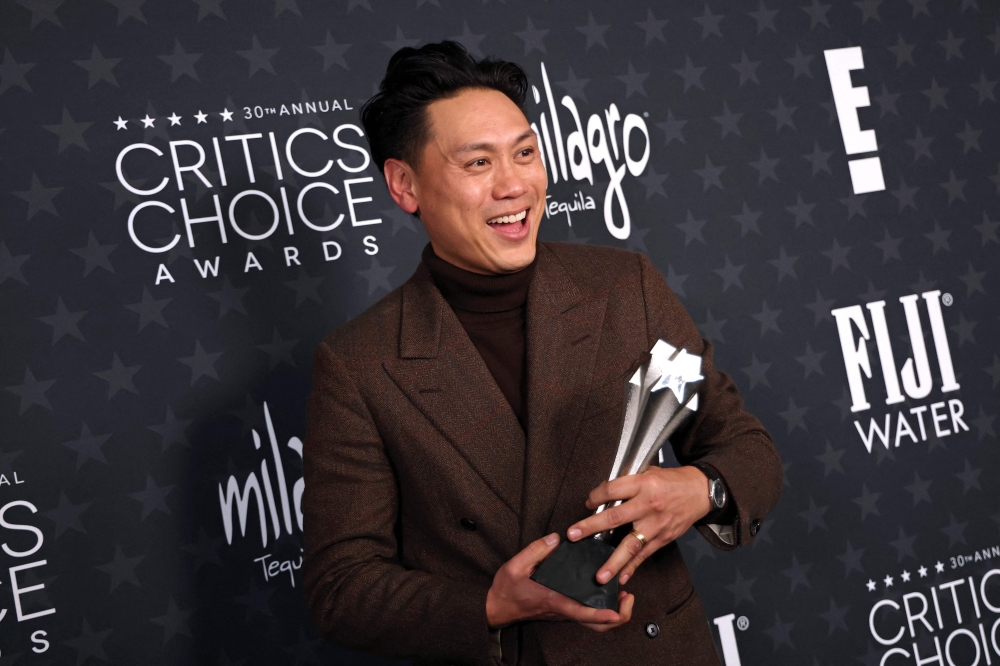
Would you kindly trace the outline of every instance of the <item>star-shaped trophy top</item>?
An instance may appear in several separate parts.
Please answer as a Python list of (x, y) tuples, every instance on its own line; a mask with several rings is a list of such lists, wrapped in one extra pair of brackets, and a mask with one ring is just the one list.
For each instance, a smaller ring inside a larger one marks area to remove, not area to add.
[(686, 349), (677, 349), (660, 339), (651, 350), (652, 362), (661, 372), (661, 376), (650, 391), (655, 392), (666, 388), (672, 391), (680, 404), (684, 404), (685, 387), (689, 383), (698, 381), (704, 378), (701, 373), (701, 357), (688, 353)]

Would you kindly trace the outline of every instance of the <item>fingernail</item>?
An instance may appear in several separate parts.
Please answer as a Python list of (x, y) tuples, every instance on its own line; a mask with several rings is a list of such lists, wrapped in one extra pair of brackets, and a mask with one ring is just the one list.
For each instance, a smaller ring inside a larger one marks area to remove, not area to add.
[(559, 539), (558, 534), (553, 533), (548, 535), (544, 539), (545, 543), (550, 546), (557, 544)]
[(603, 570), (597, 573), (596, 579), (599, 583), (603, 585), (610, 579), (611, 575), (609, 571)]
[(631, 577), (627, 574), (623, 574), (620, 580), (620, 584), (624, 585), (628, 580)]
[(581, 536), (582, 532), (579, 528), (573, 528), (568, 531), (568, 539), (575, 540)]

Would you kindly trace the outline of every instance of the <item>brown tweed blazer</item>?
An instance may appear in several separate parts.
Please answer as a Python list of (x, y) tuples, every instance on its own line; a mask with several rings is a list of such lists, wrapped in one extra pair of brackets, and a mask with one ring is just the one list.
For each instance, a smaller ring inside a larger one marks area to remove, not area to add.
[[(700, 409), (671, 443), (681, 464), (700, 459), (715, 466), (723, 476), (738, 509), (738, 545), (747, 544), (778, 499), (782, 483), (781, 464), (765, 428), (745, 410), (732, 379), (714, 369), (711, 344), (703, 340), (685, 310), (646, 256), (609, 247), (539, 242), (537, 267), (527, 300), (528, 427), (526, 435), (475, 348), (422, 262), (409, 281), (327, 337), (316, 351), (304, 457), (304, 586), (312, 618), (323, 635), (337, 643), (387, 655), (416, 657), (419, 663), (492, 664), (484, 601), (496, 570), (529, 542), (589, 515), (584, 503), (589, 491), (604, 480), (612, 465), (623, 409), (622, 394), (628, 368), (660, 338), (704, 357)], [(519, 664), (718, 664), (710, 631), (677, 544), (668, 544), (641, 566), (625, 587), (636, 596), (632, 622), (600, 635), (568, 620), (526, 622), (504, 630), (505, 663), (520, 655)], [(698, 529), (719, 548), (731, 549), (706, 527)], [(647, 623), (656, 622), (660, 634), (651, 640), (645, 632)]]

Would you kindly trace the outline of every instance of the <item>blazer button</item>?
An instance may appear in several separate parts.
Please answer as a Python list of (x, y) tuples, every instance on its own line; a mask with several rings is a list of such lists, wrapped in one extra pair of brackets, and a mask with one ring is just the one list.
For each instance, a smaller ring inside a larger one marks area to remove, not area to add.
[(759, 519), (754, 519), (751, 523), (749, 530), (751, 536), (755, 536), (758, 532), (760, 528), (761, 522)]
[(476, 522), (468, 518), (461, 518), (459, 522), (462, 528), (468, 531), (474, 531), (478, 528)]
[(650, 622), (645, 625), (645, 631), (646, 635), (650, 638), (654, 638), (658, 636), (660, 632), (660, 629), (656, 623)]

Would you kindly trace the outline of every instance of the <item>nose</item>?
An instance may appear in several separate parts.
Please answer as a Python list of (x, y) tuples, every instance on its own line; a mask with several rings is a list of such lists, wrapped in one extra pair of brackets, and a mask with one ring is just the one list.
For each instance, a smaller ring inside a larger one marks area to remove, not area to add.
[(528, 187), (526, 182), (516, 164), (510, 158), (497, 161), (494, 173), (493, 196), (495, 200), (515, 199), (527, 193)]

